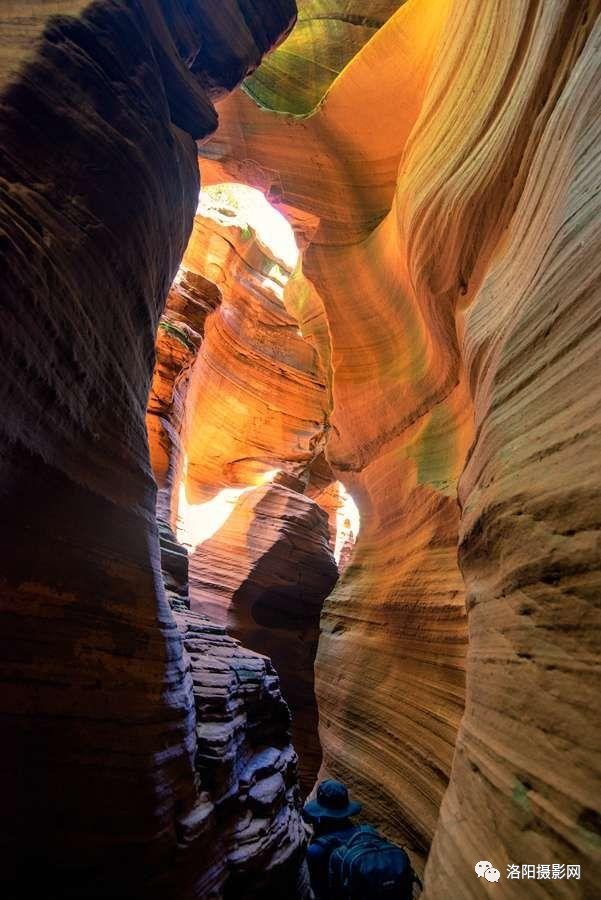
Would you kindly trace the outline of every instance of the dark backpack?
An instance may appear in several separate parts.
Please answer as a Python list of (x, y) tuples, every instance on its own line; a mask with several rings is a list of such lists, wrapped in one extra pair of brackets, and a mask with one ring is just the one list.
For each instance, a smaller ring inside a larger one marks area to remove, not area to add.
[(345, 844), (333, 850), (329, 865), (329, 884), (332, 900), (411, 900), (415, 878), (408, 855), (403, 849), (388, 841), (369, 826), (362, 826)]

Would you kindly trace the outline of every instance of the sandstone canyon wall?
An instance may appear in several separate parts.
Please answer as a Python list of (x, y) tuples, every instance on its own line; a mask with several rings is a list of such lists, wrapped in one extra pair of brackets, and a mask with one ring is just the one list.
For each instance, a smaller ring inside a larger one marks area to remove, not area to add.
[[(291, 283), (290, 303), (313, 310), (307, 323), (299, 319), (331, 366), (333, 408), (326, 452), (330, 466), (355, 497), (361, 512), (361, 530), (352, 562), (325, 607), (316, 670), (324, 771), (344, 779), (365, 802), (367, 817), (424, 856), (431, 839), (450, 770), (457, 726), (463, 709), (463, 674), (466, 636), (463, 585), (456, 561), (458, 509), (453, 493), (470, 433), (469, 407), (461, 402), (456, 341), (447, 341), (448, 333), (432, 334), (411, 291), (399, 251), (394, 211), (375, 231), (373, 226), (391, 209), (400, 152), (418, 114), (444, 16), (441, 7), (425, 15), (425, 4), (405, 4), (349, 64), (313, 115), (303, 119), (270, 119), (241, 94), (220, 106), (221, 125), (216, 141), (203, 150), (207, 178), (223, 179), (225, 170), (244, 177), (244, 159), (261, 159), (263, 178), (273, 177), (282, 206), (293, 218), (298, 207), (319, 217), (319, 227), (303, 256), (303, 270), (312, 287)], [(355, 116), (356, 91), (364, 100), (363, 116)]]
[[(3, 630), (0, 764), (5, 787), (0, 878), (8, 896), (228, 898), (305, 896), (296, 755), (290, 743), (288, 701), (305, 790), (317, 771), (345, 779), (373, 823), (407, 847), (424, 880), (424, 899), (511, 897), (585, 900), (598, 894), (600, 870), (599, 596), (601, 228), (600, 224), (601, 4), (593, 0), (299, 0), (299, 26), (236, 93), (229, 93), (291, 26), (296, 11), (291, 0), (60, 2), (46, 28), (47, 4), (8, 5), (2, 59), (2, 202), (6, 269), (0, 351)], [(199, 154), (203, 184), (235, 181), (262, 189), (293, 226), (302, 257), (296, 267), (284, 263), (248, 227), (227, 215), (197, 215)], [(362, 514), (358, 543), (323, 611), (313, 679), (319, 611), (337, 576), (331, 551), (337, 480), (351, 492)], [(239, 496), (210, 536), (194, 541), (181, 520), (224, 497)], [(506, 865), (580, 864), (580, 879), (509, 881)], [(503, 872), (496, 885), (475, 877), (474, 863), (485, 857)]]
[[(244, 211), (223, 188), (224, 196), (203, 197), (177, 281), (168, 297), (164, 329), (159, 328), (156, 365), (148, 412), (149, 442), (155, 475), (160, 485), (157, 515), (180, 533), (190, 546), (189, 606), (226, 626), (229, 633), (272, 659), (292, 712), (292, 739), (300, 757), (301, 784), (306, 794), (312, 789), (321, 761), (314, 683), (314, 663), (322, 604), (339, 575), (332, 554), (326, 513), (303, 491), (316, 480), (311, 472), (325, 445), (330, 398), (318, 352), (300, 334), (298, 322), (282, 302), (291, 263), (278, 258), (244, 217)], [(204, 337), (190, 328), (191, 315), (211, 313), (201, 324)], [(211, 527), (211, 517), (219, 516), (222, 503), (230, 504), (220, 528)], [(202, 526), (210, 525), (205, 535), (194, 528), (197, 515)], [(329, 471), (318, 480), (319, 486), (333, 477)], [(172, 542), (162, 555), (174, 551)]]
[[(312, 110), (293, 108), (294, 73), (258, 72), (252, 87), (278, 115), (260, 109), (241, 92), (220, 104), (220, 130), (200, 154), (207, 179), (231, 177), (260, 187), (294, 222), (308, 213), (320, 222), (303, 256), (304, 285), (287, 288), (290, 303), (310, 304), (311, 315), (298, 318), (329, 364), (333, 406), (326, 455), (332, 470), (351, 489), (363, 516), (355, 557), (325, 607), (316, 668), (324, 771), (344, 777), (364, 802), (369, 817), (409, 846), (419, 862), (435, 839), (424, 886), (427, 898), (509, 896), (593, 897), (598, 873), (598, 829), (599, 737), (587, 712), (599, 683), (597, 638), (598, 540), (599, 370), (592, 355), (599, 341), (598, 216), (599, 4), (595, 2), (488, 2), (408, 0), (338, 73)], [(580, 882), (482, 885), (472, 867), (483, 856), (503, 870), (508, 862), (574, 862), (583, 866)], [(307, 59), (318, 56), (310, 35), (303, 46)]]
[(207, 136), (218, 124), (213, 101), (238, 82), (293, 23), (293, 2), (226, 3), (64, 2), (49, 7), (43, 3), (3, 6), (1, 147), (4, 275), (1, 345), (2, 625), (2, 879), (5, 896), (108, 897), (203, 897), (202, 836), (180, 847), (181, 831), (200, 802), (194, 771), (196, 738), (192, 679), (161, 583), (155, 504), (144, 419), (160, 313), (190, 233), (199, 188), (195, 139)]

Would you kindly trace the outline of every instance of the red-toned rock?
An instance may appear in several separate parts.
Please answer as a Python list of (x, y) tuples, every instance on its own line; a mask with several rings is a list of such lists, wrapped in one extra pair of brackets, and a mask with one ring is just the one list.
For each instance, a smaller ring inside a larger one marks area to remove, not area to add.
[[(306, 286), (289, 284), (288, 299), (319, 350), (333, 404), (325, 453), (334, 475), (351, 491), (361, 510), (361, 530), (352, 561), (324, 609), (316, 673), (325, 772), (347, 779), (373, 821), (409, 846), (420, 868), (435, 841), (425, 880), (426, 897), (483, 896), (473, 866), (478, 859), (522, 863), (572, 858), (582, 866), (582, 884), (558, 880), (525, 886), (504, 879), (490, 891), (509, 897), (517, 887), (533, 896), (583, 897), (596, 891), (599, 813), (599, 744), (590, 691), (599, 689), (594, 591), (598, 581), (598, 376), (592, 359), (598, 350), (597, 156), (599, 3), (412, 0), (401, 7), (345, 66), (309, 114), (287, 115), (296, 65), (274, 78), (275, 61), (252, 81), (279, 111), (271, 116), (241, 93), (221, 103), (219, 134), (202, 152), (209, 178), (233, 177), (260, 187), (291, 216), (307, 213), (320, 221), (301, 263)], [(300, 60), (330, 57), (313, 53), (313, 31)]]
[(178, 503), (177, 493), (183, 474), (182, 431), (184, 427), (187, 395), (191, 372), (203, 337), (206, 317), (221, 303), (221, 295), (216, 285), (199, 275), (181, 268), (169, 292), (165, 309), (159, 323), (155, 348), (156, 360), (148, 403), (146, 419), (152, 469), (158, 487), (156, 509), (157, 519), (175, 529)]
[(226, 215), (217, 208), (210, 215), (197, 215), (183, 264), (188, 270), (216, 282), (223, 300), (205, 324), (205, 338), (190, 377), (184, 445), (188, 460), (185, 483), (187, 499), (195, 503), (209, 499), (225, 487), (257, 486), (267, 474), (280, 469), (295, 477), (301, 477), (324, 445), (329, 397), (318, 352), (302, 337), (296, 317), (284, 306), (283, 295), (289, 272), (251, 227), (232, 214)]
[[(314, 501), (340, 480), (359, 504), (362, 527), (349, 565), (322, 612), (316, 674), (324, 774), (343, 777), (373, 823), (407, 846), (423, 877), (426, 900), (490, 896), (580, 900), (597, 894), (599, 879), (599, 526), (600, 491), (599, 268), (600, 17), (598, 0), (348, 0), (302, 0), (301, 28), (242, 92), (221, 100), (289, 26), (295, 13), (289, 1), (62, 2), (43, 36), (48, 3), (7, 4), (2, 81), (1, 183), (6, 267), (0, 352), (3, 634), (0, 762), (4, 786), (3, 885), (7, 896), (111, 897), (291, 896), (302, 843), (287, 714), (271, 665), (204, 620), (180, 617), (188, 658), (159, 580), (162, 561), (170, 603), (181, 609), (188, 602), (178, 514), (233, 487), (249, 489), (223, 529), (196, 549), (193, 578), (212, 610), (239, 616), (232, 626), (283, 653), (283, 678), (306, 691), (318, 600), (329, 567), (327, 523)], [(293, 275), (240, 223), (196, 221), (184, 268), (218, 286), (223, 302), (200, 323), (178, 287), (161, 329), (149, 436), (160, 490), (161, 546), (157, 540), (144, 414), (159, 316), (191, 227), (198, 187), (194, 139), (214, 130), (219, 97), (220, 132), (201, 151), (204, 177), (258, 185), (291, 218), (303, 257)], [(578, 864), (580, 877), (487, 884), (473, 870), (482, 857), (504, 871), (506, 864)], [(305, 635), (297, 594), (307, 580), (310, 614)], [(281, 468), (279, 485), (258, 487)], [(258, 109), (249, 93), (278, 111)]]
[[(282, 302), (289, 271), (243, 219), (241, 210), (203, 203), (204, 214), (198, 214), (182, 266), (188, 283), (196, 277), (214, 309), (202, 325), (205, 341), (187, 349), (172, 346), (179, 336), (170, 332), (172, 322), (182, 331), (189, 309), (181, 298), (179, 313), (171, 305), (182, 296), (181, 282), (173, 287), (167, 307), (167, 334), (159, 333), (155, 374), (149, 409), (151, 454), (160, 486), (158, 516), (173, 522), (182, 519), (181, 533), (193, 546), (189, 599), (193, 608), (202, 610), (251, 648), (272, 657), (292, 713), (293, 742), (300, 755), (303, 790), (310, 792), (321, 761), (313, 678), (313, 669), (321, 608), (337, 577), (337, 568), (327, 544), (326, 518), (317, 504), (301, 495), (310, 479), (321, 484), (316, 467), (326, 437), (329, 396), (318, 351), (302, 336), (296, 319)], [(221, 488), (258, 486), (265, 477), (273, 478), (273, 487), (257, 487), (241, 496), (231, 516), (214, 536), (198, 545), (193, 526), (195, 503), (218, 497)], [(173, 572), (165, 571), (171, 597), (187, 604), (188, 591), (173, 581)], [(176, 438), (157, 441), (157, 419), (166, 435), (167, 425)], [(163, 555), (169, 561), (167, 543)]]
[[(0, 332), (0, 420), (2, 680), (0, 768), (3, 802), (0, 880), (3, 896), (80, 898), (199, 897), (203, 857), (180, 852), (179, 828), (193, 816), (198, 802), (193, 766), (196, 739), (192, 686), (178, 634), (161, 585), (155, 504), (144, 419), (160, 313), (190, 233), (199, 187), (195, 138), (206, 137), (218, 123), (210, 95), (233, 86), (292, 23), (293, 2), (238, 4), (126, 2), (63, 2), (2, 5), (0, 205), (3, 225), (2, 328)], [(208, 47), (220, 47), (216, 59), (208, 59)]]

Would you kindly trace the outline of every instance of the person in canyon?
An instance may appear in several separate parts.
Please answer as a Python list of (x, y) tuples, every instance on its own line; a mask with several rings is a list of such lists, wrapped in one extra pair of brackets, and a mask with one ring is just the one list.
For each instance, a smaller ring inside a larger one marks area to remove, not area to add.
[(307, 858), (311, 880), (311, 884), (316, 900), (325, 900), (329, 895), (329, 866), (330, 858), (334, 850), (343, 845), (358, 831), (358, 826), (353, 823), (351, 817), (358, 814), (362, 807), (360, 803), (351, 800), (346, 785), (330, 778), (318, 784), (315, 800), (308, 801), (304, 807), (304, 816), (313, 829), (313, 835), (307, 851)]
[(387, 840), (370, 825), (355, 825), (351, 819), (363, 808), (358, 802), (350, 800), (347, 788), (343, 783), (330, 779), (319, 783), (316, 799), (305, 804), (304, 816), (313, 827), (313, 834), (307, 855), (311, 884), (316, 900), (385, 900), (413, 900), (415, 887), (422, 887), (413, 871), (408, 855), (403, 849)]

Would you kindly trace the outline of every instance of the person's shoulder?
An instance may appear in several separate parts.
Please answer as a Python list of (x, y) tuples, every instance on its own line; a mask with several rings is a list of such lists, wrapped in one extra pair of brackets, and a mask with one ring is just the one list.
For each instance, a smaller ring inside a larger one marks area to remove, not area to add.
[(307, 855), (308, 859), (313, 860), (317, 860), (327, 852), (327, 849), (325, 845), (326, 842), (321, 840), (321, 838), (317, 838), (312, 841), (308, 846), (307, 851)]

